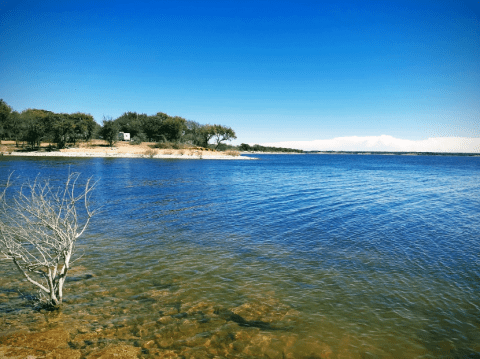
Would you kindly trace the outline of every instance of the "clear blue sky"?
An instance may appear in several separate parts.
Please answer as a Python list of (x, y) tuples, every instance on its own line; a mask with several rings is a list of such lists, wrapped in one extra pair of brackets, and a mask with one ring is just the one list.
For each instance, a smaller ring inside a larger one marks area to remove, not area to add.
[(385, 135), (408, 140), (421, 140), (430, 137), (480, 137), (480, 2), (471, 0), (445, 1), (265, 1), (261, 0), (183, 1), (26, 1), (0, 0), (0, 96), (15, 110), (39, 108), (57, 112), (84, 112), (92, 114), (97, 122), (101, 123), (103, 115), (115, 118), (127, 111), (152, 114), (160, 111), (202, 123), (216, 123), (231, 126), (239, 138), (234, 143), (272, 143), (282, 141), (300, 141), (323, 140), (344, 136), (376, 136)]

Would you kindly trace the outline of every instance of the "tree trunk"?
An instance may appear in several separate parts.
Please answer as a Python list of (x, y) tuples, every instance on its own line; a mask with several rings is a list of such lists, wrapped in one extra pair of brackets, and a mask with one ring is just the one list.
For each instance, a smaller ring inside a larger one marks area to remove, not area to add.
[[(50, 299), (52, 305), (56, 306), (60, 303), (59, 302), (56, 295), (55, 286), (55, 279), (52, 275), (55, 273), (52, 273), (52, 269), (50, 268), (48, 268), (48, 274), (47, 278), (49, 287), (49, 291)], [(53, 271), (56, 272), (56, 270)]]

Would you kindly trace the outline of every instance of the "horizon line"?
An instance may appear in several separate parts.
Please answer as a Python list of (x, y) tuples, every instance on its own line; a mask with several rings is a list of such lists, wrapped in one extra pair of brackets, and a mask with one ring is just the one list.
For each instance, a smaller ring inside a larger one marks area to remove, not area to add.
[(475, 154), (480, 152), (480, 137), (460, 137), (456, 136), (448, 137), (432, 137), (422, 140), (411, 140), (398, 138), (388, 135), (381, 135), (379, 136), (347, 136), (324, 140), (298, 141), (283, 141), (262, 143), (261, 146), (280, 147), (298, 149), (305, 151), (329, 151), (336, 152), (340, 151), (351, 152), (410, 152), (423, 153), (427, 152), (432, 153), (461, 153), (465, 154), (470, 153)]

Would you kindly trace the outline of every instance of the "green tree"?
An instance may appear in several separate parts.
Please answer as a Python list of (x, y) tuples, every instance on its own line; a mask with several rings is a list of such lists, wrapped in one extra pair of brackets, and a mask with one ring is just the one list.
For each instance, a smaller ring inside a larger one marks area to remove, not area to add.
[(239, 146), (239, 150), (242, 151), (250, 151), (252, 150), (250, 145), (243, 143)]
[(160, 129), (160, 133), (164, 136), (167, 141), (174, 142), (178, 142), (183, 135), (186, 127), (186, 120), (183, 118), (177, 116), (173, 117), (168, 116), (167, 118), (163, 120)]
[(2, 99), (0, 99), (0, 140), (5, 139), (8, 133), (8, 125), (10, 115), (12, 111), (12, 108)]
[(200, 135), (200, 131), (203, 126), (197, 122), (189, 120), (187, 120), (185, 124), (185, 128), (184, 141), (185, 141), (194, 145), (198, 146), (202, 146), (202, 138)]
[(229, 127), (218, 125), (214, 125), (213, 128), (213, 134), (214, 140), (216, 144), (214, 149), (217, 149), (221, 143), (221, 142), (226, 141), (230, 141), (231, 139), (235, 139), (237, 138), (235, 133), (234, 130)]
[(25, 124), (24, 138), (32, 149), (39, 146), (42, 139), (47, 136), (47, 135), (51, 129), (51, 118), (54, 114), (53, 112), (39, 109), (27, 109), (21, 113), (21, 117), (22, 117)]
[(101, 139), (101, 135), (100, 135), (102, 127), (102, 126), (95, 121), (94, 121), (92, 133), (92, 138), (97, 139)]
[(110, 119), (108, 119), (104, 117), (102, 129), (100, 130), (100, 134), (103, 138), (103, 139), (109, 143), (109, 146), (113, 147), (114, 143), (118, 140), (119, 128), (117, 124), (114, 120)]
[(68, 142), (74, 142), (75, 136), (75, 131), (74, 118), (70, 115), (63, 113), (59, 114), (53, 114), (50, 116), (51, 124), (51, 136), (52, 140), (56, 143), (58, 148), (64, 148)]
[(16, 111), (13, 111), (10, 115), (9, 117), (8, 126), (7, 132), (9, 137), (14, 139), (17, 147), (19, 146), (19, 141), (25, 137), (26, 125), (25, 121), (21, 115), (21, 114)]
[(72, 142), (75, 144), (77, 140), (82, 140), (86, 141), (90, 140), (93, 136), (95, 129), (97, 125), (92, 115), (79, 112), (77, 112), (70, 115), (71, 123), (73, 129)]
[(142, 125), (147, 116), (146, 114), (139, 114), (135, 112), (126, 112), (119, 117), (115, 121), (119, 126), (119, 131), (127, 133), (130, 133), (131, 138), (137, 137), (137, 136), (141, 135), (142, 131)]
[(214, 126), (208, 124), (203, 126), (199, 129), (198, 133), (200, 140), (200, 145), (206, 148), (208, 147), (208, 143), (211, 138), (215, 135), (215, 131)]
[(166, 140), (165, 136), (162, 133), (162, 125), (165, 120), (170, 116), (164, 113), (158, 112), (157, 114), (152, 116), (148, 116), (144, 120), (142, 126), (143, 131), (149, 140), (149, 141), (153, 141), (157, 142), (161, 140), (161, 139)]

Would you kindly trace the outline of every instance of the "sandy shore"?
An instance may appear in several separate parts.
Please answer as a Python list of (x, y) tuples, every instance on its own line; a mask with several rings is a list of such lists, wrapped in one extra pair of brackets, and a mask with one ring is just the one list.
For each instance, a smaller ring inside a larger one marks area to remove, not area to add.
[(87, 143), (82, 143), (74, 148), (70, 148), (48, 152), (44, 150), (49, 144), (42, 144), (42, 150), (29, 152), (19, 151), (19, 149), (14, 147), (13, 141), (3, 141), (0, 145), (0, 155), (13, 156), (28, 156), (51, 157), (107, 157), (130, 158), (148, 158), (171, 159), (216, 159), (229, 160), (234, 159), (249, 160), (253, 157), (241, 156), (239, 152), (233, 151), (221, 152), (196, 148), (174, 149), (164, 149), (150, 148), (155, 143), (143, 143), (138, 145), (134, 145), (128, 142), (118, 142), (112, 147), (107, 146), (104, 141), (94, 140)]

